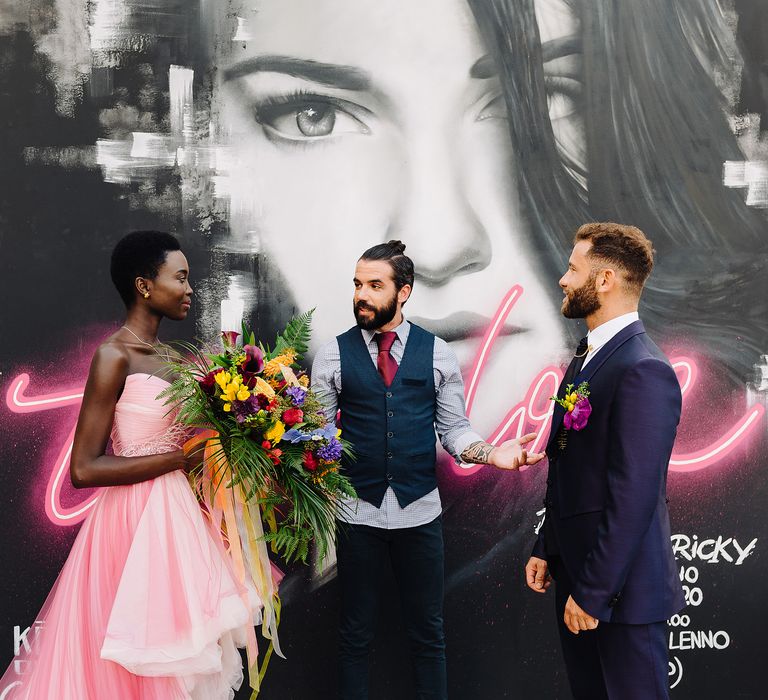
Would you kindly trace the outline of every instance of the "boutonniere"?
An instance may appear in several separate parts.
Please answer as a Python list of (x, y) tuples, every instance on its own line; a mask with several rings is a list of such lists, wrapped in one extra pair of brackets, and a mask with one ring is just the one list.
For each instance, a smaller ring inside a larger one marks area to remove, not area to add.
[(572, 430), (580, 431), (586, 427), (592, 408), (588, 398), (590, 394), (588, 382), (582, 382), (575, 390), (573, 384), (567, 385), (564, 397), (559, 399), (556, 395), (549, 398), (564, 408), (566, 412), (563, 421), (563, 425), (566, 430)]

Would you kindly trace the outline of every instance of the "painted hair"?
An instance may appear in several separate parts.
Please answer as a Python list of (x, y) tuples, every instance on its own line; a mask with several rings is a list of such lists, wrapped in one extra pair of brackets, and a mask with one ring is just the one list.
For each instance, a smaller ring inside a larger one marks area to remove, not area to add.
[[(749, 378), (760, 355), (768, 350), (768, 294), (764, 293), (768, 266), (766, 221), (745, 203), (743, 192), (722, 186), (723, 162), (745, 160), (727, 120), (725, 98), (716, 85), (714, 74), (730, 75), (729, 57), (738, 53), (716, 0), (678, 6), (657, 0), (572, 0), (571, 5), (581, 20), (579, 34), (542, 45), (532, 0), (468, 0), (487, 46), (494, 57), (508, 106), (509, 131), (519, 168), (519, 192), (533, 230), (535, 249), (543, 254), (545, 272), (556, 279), (565, 268), (572, 244), (570, 233), (585, 221), (621, 221), (640, 227), (653, 241), (660, 256), (652, 279), (645, 289), (641, 312), (650, 331), (663, 343), (684, 335), (724, 365), (737, 382)], [(587, 162), (581, 166), (570, 161), (559, 148), (548, 112), (548, 97), (557, 91), (557, 82), (544, 77), (545, 62), (580, 52), (589, 72), (581, 80), (582, 92), (576, 103), (584, 119)]]
[(129, 308), (135, 303), (136, 297), (135, 281), (137, 277), (154, 279), (166, 259), (168, 252), (181, 250), (179, 242), (172, 234), (151, 230), (130, 232), (118, 242), (112, 252), (110, 270), (112, 280), (124, 303)]

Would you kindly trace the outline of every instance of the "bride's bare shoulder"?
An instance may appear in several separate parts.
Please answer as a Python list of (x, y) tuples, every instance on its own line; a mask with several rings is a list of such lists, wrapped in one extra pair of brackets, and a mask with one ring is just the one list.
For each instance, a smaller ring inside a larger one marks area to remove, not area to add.
[(94, 353), (91, 364), (91, 374), (97, 373), (101, 375), (108, 374), (114, 374), (118, 376), (124, 376), (127, 372), (129, 365), (129, 352), (125, 343), (112, 336), (108, 338), (97, 347)]

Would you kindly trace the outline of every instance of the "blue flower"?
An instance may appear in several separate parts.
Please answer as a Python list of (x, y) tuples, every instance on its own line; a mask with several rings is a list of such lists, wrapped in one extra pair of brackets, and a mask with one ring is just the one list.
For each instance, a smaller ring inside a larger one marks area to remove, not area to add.
[(336, 425), (330, 424), (322, 428), (316, 429), (310, 432), (304, 432), (296, 428), (292, 428), (283, 434), (282, 440), (293, 443), (304, 442), (312, 440), (320, 441), (324, 439), (329, 441), (334, 440), (338, 431)]
[(321, 459), (327, 462), (334, 462), (341, 458), (342, 450), (342, 443), (335, 438), (332, 438), (327, 445), (323, 446), (317, 450), (317, 456)]
[(293, 443), (308, 441), (312, 439), (312, 434), (303, 432), (295, 428), (291, 428), (291, 429), (285, 432), (282, 437), (282, 441), (285, 441)]
[(285, 394), (291, 398), (294, 406), (298, 407), (302, 405), (304, 402), (307, 394), (307, 390), (301, 387), (296, 386), (292, 386), (285, 390)]
[(329, 424), (324, 427), (313, 431), (313, 436), (315, 435), (319, 437), (330, 441), (336, 437), (338, 430), (335, 424)]

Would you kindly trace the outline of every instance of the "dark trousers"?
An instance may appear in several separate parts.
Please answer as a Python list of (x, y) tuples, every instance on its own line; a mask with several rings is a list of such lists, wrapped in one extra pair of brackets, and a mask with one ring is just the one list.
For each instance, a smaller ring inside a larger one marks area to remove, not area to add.
[(447, 696), (445, 649), (443, 626), (444, 557), (441, 518), (419, 527), (389, 530), (362, 525), (343, 525), (340, 529), (337, 547), (337, 565), (341, 594), (341, 612), (339, 646), (340, 678), (339, 700), (368, 700), (368, 662), (369, 648), (375, 634), (383, 575), (387, 566), (391, 565), (394, 573), (409, 641), (418, 700), (445, 700)]
[(561, 644), (572, 693), (575, 700), (665, 700), (669, 699), (667, 628), (666, 621), (640, 625), (600, 622), (596, 630), (582, 631), (577, 635), (572, 634), (565, 625), (563, 618), (565, 606), (571, 591), (571, 583), (558, 556), (547, 557), (550, 572), (555, 580), (556, 611)]

